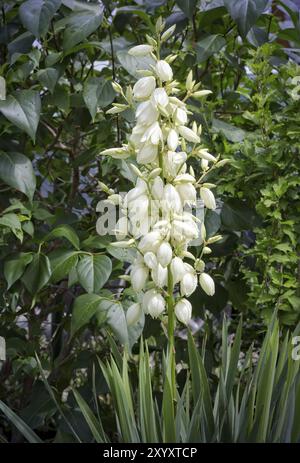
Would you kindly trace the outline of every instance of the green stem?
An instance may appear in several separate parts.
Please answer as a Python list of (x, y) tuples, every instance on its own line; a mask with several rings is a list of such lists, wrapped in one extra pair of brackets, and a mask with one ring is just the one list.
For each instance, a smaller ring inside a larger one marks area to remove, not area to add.
[(171, 361), (171, 380), (173, 395), (174, 401), (176, 397), (176, 371), (175, 348), (175, 341), (174, 337), (175, 325), (174, 299), (173, 294), (174, 285), (170, 265), (168, 267), (168, 296), (167, 300), (168, 314), (168, 345), (169, 357)]

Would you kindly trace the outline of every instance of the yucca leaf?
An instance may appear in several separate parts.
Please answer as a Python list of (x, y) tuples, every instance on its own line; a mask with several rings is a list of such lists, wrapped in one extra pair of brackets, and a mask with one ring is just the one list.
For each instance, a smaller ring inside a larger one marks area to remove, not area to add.
[(14, 412), (3, 402), (0, 399), (0, 409), (2, 412), (11, 422), (19, 431), (26, 439), (28, 442), (33, 443), (43, 443), (43, 442), (33, 430)]

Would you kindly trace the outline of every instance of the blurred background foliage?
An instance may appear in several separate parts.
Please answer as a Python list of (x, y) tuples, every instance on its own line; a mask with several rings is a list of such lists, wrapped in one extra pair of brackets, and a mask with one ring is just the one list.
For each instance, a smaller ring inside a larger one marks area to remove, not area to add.
[[(173, 69), (176, 79), (183, 83), (189, 70), (193, 68), (195, 79), (214, 92), (203, 103), (193, 100), (187, 101), (195, 119), (203, 125), (203, 144), (212, 152), (232, 161), (207, 180), (218, 184), (218, 209), (205, 217), (208, 234), (222, 233), (224, 239), (213, 246), (208, 265), (217, 283), (215, 296), (209, 299), (199, 288), (191, 298), (195, 319), (190, 327), (200, 341), (205, 337), (207, 368), (210, 372), (219, 358), (221, 322), (225, 312), (234, 328), (243, 313), (245, 349), (253, 342), (257, 349), (275, 308), (283, 331), (294, 327), (300, 318), (299, 174), (300, 26), (300, 1), (238, 0), (152, 0), (110, 1), (40, 0), (1, 1), (0, 24), (0, 257), (0, 336), (6, 340), (6, 358), (0, 358), (0, 397), (43, 437), (59, 442), (74, 439), (42, 382), (35, 353), (40, 358), (57, 400), (83, 440), (91, 439), (90, 432), (70, 391), (71, 386), (79, 388), (82, 396), (88, 397), (92, 386), (101, 395), (108, 391), (101, 369), (95, 367), (97, 354), (103, 360), (120, 344), (128, 343), (135, 353), (139, 351), (137, 341), (143, 329), (142, 322), (134, 328), (127, 328), (125, 315), (132, 293), (118, 277), (128, 266), (128, 256), (108, 245), (112, 237), (102, 237), (96, 234), (97, 202), (105, 197), (98, 187), (98, 179), (121, 191), (128, 191), (131, 178), (124, 164), (112, 159), (101, 158), (100, 151), (124, 141), (134, 118), (129, 110), (116, 117), (104, 114), (116, 97), (111, 83), (114, 79), (123, 86), (134, 83), (137, 66), (144, 67), (126, 52), (130, 47), (144, 42), (146, 33), (151, 35), (156, 19), (161, 15), (169, 26), (176, 24), (176, 32), (166, 45), (164, 54), (178, 53)], [(151, 355), (159, 357), (166, 341), (159, 322), (146, 319), (144, 329)], [(19, 432), (2, 417), (0, 421), (0, 438), (15, 441), (22, 439)], [(177, 362), (187, 362), (186, 332), (180, 331), (177, 340)], [(107, 428), (113, 418), (109, 401), (102, 401)]]

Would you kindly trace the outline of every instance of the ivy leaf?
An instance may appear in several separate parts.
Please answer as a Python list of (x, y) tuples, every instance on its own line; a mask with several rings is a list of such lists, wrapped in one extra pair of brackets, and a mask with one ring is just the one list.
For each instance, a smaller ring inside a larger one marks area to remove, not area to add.
[(197, 0), (176, 0), (176, 3), (186, 16), (187, 17), (190, 19), (192, 19), (193, 15), (197, 12), (196, 11)]
[(243, 37), (245, 37), (250, 29), (256, 22), (267, 6), (269, 2), (268, 0), (240, 0), (236, 1), (228, 0), (224, 0), (224, 4), (229, 13), (232, 18), (237, 24), (240, 32)]
[(73, 47), (83, 40), (96, 30), (100, 25), (102, 21), (103, 17), (104, 6), (97, 4), (86, 4), (83, 10), (75, 11), (68, 16), (67, 21), (67, 25), (66, 29), (64, 33), (63, 42), (63, 49), (67, 50)]
[(44, 239), (46, 241), (57, 238), (64, 238), (68, 240), (76, 249), (79, 249), (80, 242), (77, 234), (73, 228), (70, 225), (64, 224), (57, 227), (48, 234)]
[(27, 0), (21, 4), (19, 11), (20, 18), (23, 25), (27, 30), (31, 32), (34, 36), (38, 38), (45, 35), (49, 28), (50, 22), (55, 13), (59, 8), (61, 4), (61, 0)]
[(218, 34), (213, 34), (204, 38), (197, 42), (196, 47), (197, 59), (198, 63), (205, 61), (211, 56), (220, 51), (226, 44), (225, 38)]
[(9, 260), (5, 262), (4, 267), (4, 275), (8, 285), (7, 289), (9, 289), (23, 274), (27, 265), (32, 261), (33, 257), (31, 253), (20, 253), (15, 256)]
[(40, 96), (38, 92), (30, 90), (22, 90), (9, 95), (5, 101), (0, 100), (0, 110), (5, 117), (11, 122), (24, 131), (35, 141), (35, 136), (39, 121), (41, 106)]
[(27, 268), (22, 278), (22, 281), (30, 294), (34, 295), (40, 291), (48, 282), (51, 276), (51, 267), (50, 262), (47, 256), (43, 254), (39, 253), (35, 254), (32, 261)]
[(18, 153), (8, 153), (0, 152), (0, 177), (3, 182), (19, 191), (23, 193), (32, 201), (36, 186), (36, 178), (33, 169), (31, 161), (27, 157), (22, 154)]
[(104, 285), (108, 279), (111, 273), (112, 267), (111, 260), (106, 256), (102, 255), (96, 256), (92, 255), (88, 255), (82, 258), (81, 258), (77, 266), (78, 279), (83, 288), (89, 293), (97, 293)]
[(94, 120), (97, 111), (97, 107), (103, 108), (108, 105), (113, 101), (115, 96), (115, 92), (110, 82), (102, 78), (92, 77), (86, 81), (84, 86), (83, 93), (83, 97), (86, 105), (90, 113), (93, 120)]

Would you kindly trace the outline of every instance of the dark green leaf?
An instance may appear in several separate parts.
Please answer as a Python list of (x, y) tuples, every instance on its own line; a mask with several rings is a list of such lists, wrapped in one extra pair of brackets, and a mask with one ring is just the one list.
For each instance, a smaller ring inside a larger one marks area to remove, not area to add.
[(22, 276), (24, 272), (27, 265), (32, 261), (33, 257), (31, 253), (21, 253), (16, 255), (16, 256), (5, 262), (4, 267), (4, 275), (8, 285), (8, 289)]
[(246, 134), (244, 130), (240, 128), (238, 128), (233, 125), (217, 119), (213, 117), (212, 123), (212, 127), (213, 131), (217, 132), (221, 132), (225, 137), (228, 140), (235, 143), (238, 143), (244, 140)]
[(73, 251), (63, 250), (60, 249), (56, 251), (49, 256), (51, 264), (52, 273), (51, 277), (51, 281), (56, 282), (61, 280), (67, 276), (73, 268), (75, 270), (76, 265), (78, 261), (78, 253)]
[(88, 324), (91, 319), (100, 309), (100, 304), (103, 298), (98, 295), (94, 294), (85, 294), (76, 298), (73, 308), (71, 324), (71, 335), (73, 336), (79, 329)]
[(38, 71), (37, 76), (38, 79), (43, 86), (49, 89), (52, 94), (54, 91), (55, 86), (59, 76), (59, 72), (57, 69), (53, 68), (49, 68)]
[(237, 199), (228, 199), (223, 205), (221, 213), (221, 217), (223, 225), (229, 230), (239, 231), (246, 230), (251, 230), (260, 223), (259, 217), (255, 211), (245, 202)]
[(67, 26), (65, 32), (64, 31), (63, 46), (64, 50), (67, 50), (73, 47), (83, 40), (96, 30), (100, 25), (102, 21), (103, 17), (103, 7), (98, 4), (86, 4), (84, 10), (76, 11), (71, 14), (67, 19)]
[(114, 99), (115, 93), (110, 82), (102, 78), (92, 77), (86, 81), (83, 91), (83, 96), (85, 103), (88, 108), (92, 118), (94, 120), (98, 107), (102, 108), (110, 104)]
[(245, 37), (250, 29), (256, 22), (259, 17), (263, 12), (269, 3), (268, 0), (235, 0), (237, 1), (229, 0), (224, 0), (224, 4), (232, 18), (237, 24), (240, 32), (243, 37)]
[(27, 290), (33, 295), (39, 292), (48, 282), (51, 276), (51, 269), (50, 262), (47, 256), (39, 253), (34, 256), (32, 261), (27, 268), (22, 278), (22, 280)]
[(218, 34), (213, 34), (215, 35), (210, 35), (197, 42), (196, 46), (197, 60), (200, 63), (207, 60), (208, 58), (216, 53), (217, 53), (226, 45), (226, 41), (225, 40), (222, 36)]
[(76, 249), (79, 249), (80, 244), (78, 236), (74, 229), (69, 225), (65, 224), (64, 224), (57, 227), (48, 234), (44, 239), (46, 241), (51, 240), (57, 238), (64, 238), (68, 240)]
[(0, 110), (5, 117), (11, 122), (24, 131), (35, 141), (35, 136), (39, 121), (41, 106), (41, 102), (39, 93), (31, 90), (20, 90), (22, 91), (15, 92), (11, 95), (9, 95), (5, 101), (0, 101)]
[(189, 19), (192, 19), (193, 15), (196, 14), (197, 9), (196, 11), (197, 0), (176, 0), (176, 2), (179, 7), (185, 14)]
[(77, 270), (79, 282), (88, 293), (97, 293), (104, 285), (108, 279), (111, 273), (112, 267), (111, 260), (107, 256), (101, 255), (87, 255), (81, 258), (77, 266)]
[(61, 0), (27, 0), (21, 4), (19, 11), (20, 18), (23, 25), (26, 29), (32, 33), (36, 37), (44, 36), (48, 30), (51, 20), (61, 4)]
[(18, 153), (8, 153), (0, 152), (0, 177), (3, 182), (20, 191), (24, 193), (31, 201), (35, 192), (36, 184), (36, 179), (31, 162), (27, 157), (22, 154)]
[(20, 432), (27, 440), (28, 442), (33, 443), (42, 443), (42, 441), (26, 423), (7, 406), (4, 402), (0, 401), (0, 409), (1, 411), (12, 423)]

